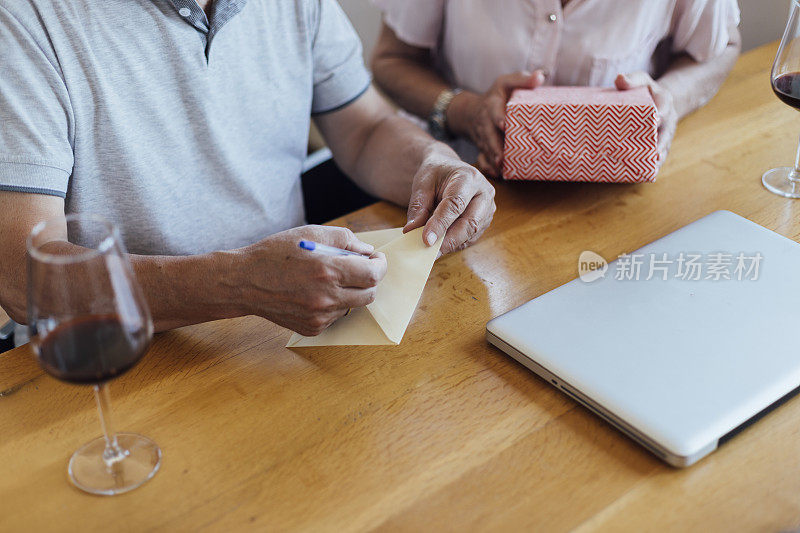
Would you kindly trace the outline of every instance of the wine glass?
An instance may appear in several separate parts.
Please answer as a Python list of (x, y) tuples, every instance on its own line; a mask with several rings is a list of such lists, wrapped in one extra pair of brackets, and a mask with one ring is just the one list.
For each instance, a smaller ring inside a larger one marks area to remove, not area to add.
[(104, 436), (84, 445), (71, 456), (68, 469), (70, 479), (78, 488), (94, 494), (113, 495), (134, 489), (152, 477), (160, 467), (161, 452), (158, 446), (148, 438), (132, 433), (116, 433), (112, 422), (108, 382), (133, 367), (147, 351), (154, 330), (149, 311), (129, 263), (117, 228), (100, 216), (76, 214), (44, 221), (35, 226), (28, 238), (28, 325), (32, 346), (39, 362), (46, 372), (60, 380), (75, 384), (93, 384)]
[[(771, 80), (772, 88), (777, 97), (788, 105), (796, 109), (800, 109), (800, 38), (800, 4), (797, 0), (793, 0), (790, 15), (771, 72)], [(789, 198), (800, 198), (800, 147), (799, 145), (794, 167), (782, 167), (769, 170), (762, 177), (762, 183), (770, 192)]]

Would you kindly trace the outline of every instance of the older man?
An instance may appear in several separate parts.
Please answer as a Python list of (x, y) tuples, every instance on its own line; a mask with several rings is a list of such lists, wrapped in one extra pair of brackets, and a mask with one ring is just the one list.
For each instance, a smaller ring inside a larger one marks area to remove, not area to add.
[(37, 221), (76, 212), (95, 212), (119, 224), (135, 270), (148, 299), (157, 329), (254, 313), (304, 334), (317, 334), (350, 308), (369, 304), (387, 267), (380, 253), (361, 257), (322, 257), (299, 250), (296, 242), (306, 238), (368, 254), (373, 250), (344, 229), (305, 226), (299, 177), (312, 115), (340, 165), (367, 192), (409, 207), (407, 229), (425, 226), (423, 238), (429, 245), (444, 235), (443, 253), (459, 249), (475, 241), (491, 221), (494, 207), (492, 186), (474, 169), (460, 161), (452, 150), (396, 116), (370, 85), (357, 36), (334, 0), (107, 0), (0, 0), (0, 303), (17, 321), (25, 321), (25, 236)]

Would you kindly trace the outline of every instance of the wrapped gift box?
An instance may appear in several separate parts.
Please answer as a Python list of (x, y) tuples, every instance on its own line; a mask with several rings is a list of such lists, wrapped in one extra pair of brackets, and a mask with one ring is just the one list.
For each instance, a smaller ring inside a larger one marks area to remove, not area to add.
[(510, 180), (543, 180), (629, 183), (654, 181), (658, 170), (657, 132), (657, 110), (648, 89), (643, 88), (621, 91), (611, 88), (571, 87), (542, 87), (532, 90), (518, 90), (514, 92), (506, 107), (506, 130), (503, 177)]

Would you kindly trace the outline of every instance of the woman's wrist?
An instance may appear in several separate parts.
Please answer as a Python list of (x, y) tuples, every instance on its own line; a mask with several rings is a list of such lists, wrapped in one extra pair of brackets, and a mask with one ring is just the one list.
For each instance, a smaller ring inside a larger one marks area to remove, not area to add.
[(472, 92), (465, 90), (456, 95), (451, 102), (446, 111), (447, 127), (451, 134), (456, 137), (469, 137), (469, 125), (474, 107), (479, 100), (480, 96)]

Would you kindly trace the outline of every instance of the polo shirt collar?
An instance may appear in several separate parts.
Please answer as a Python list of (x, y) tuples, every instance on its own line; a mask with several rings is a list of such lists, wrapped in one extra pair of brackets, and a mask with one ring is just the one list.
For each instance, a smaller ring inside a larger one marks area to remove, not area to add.
[(228, 22), (242, 10), (248, 0), (212, 0), (210, 20), (195, 0), (169, 0), (181, 17), (201, 34), (203, 38), (207, 57), (210, 45), (214, 37), (222, 28)]

